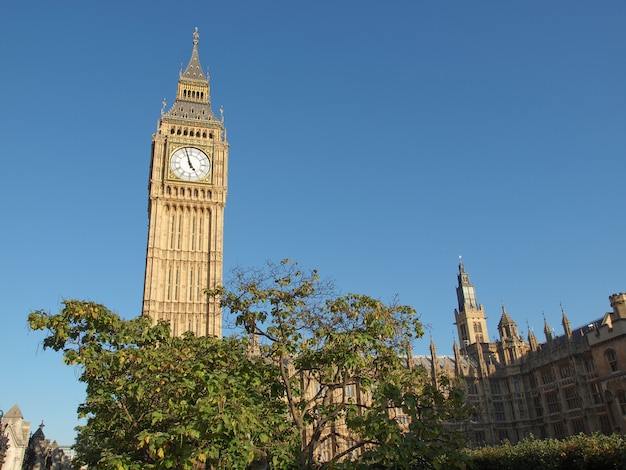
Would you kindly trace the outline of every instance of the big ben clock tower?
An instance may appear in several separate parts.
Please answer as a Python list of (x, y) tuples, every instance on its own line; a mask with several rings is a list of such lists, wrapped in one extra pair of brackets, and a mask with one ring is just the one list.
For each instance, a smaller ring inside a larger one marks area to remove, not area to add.
[(202, 71), (198, 54), (198, 31), (196, 27), (193, 37), (193, 48), (190, 60), (184, 72), (180, 74), (175, 102), (167, 112), (163, 109), (153, 141), (149, 185), (149, 224), (143, 304), (143, 314), (151, 317), (153, 321), (162, 320), (169, 322), (173, 335), (179, 336), (189, 330), (198, 336), (222, 336), (221, 310), (217, 299), (208, 298), (203, 289), (216, 287), (222, 284), (224, 211), (227, 189), (228, 144), (222, 115), (218, 120), (211, 109), (209, 78)]

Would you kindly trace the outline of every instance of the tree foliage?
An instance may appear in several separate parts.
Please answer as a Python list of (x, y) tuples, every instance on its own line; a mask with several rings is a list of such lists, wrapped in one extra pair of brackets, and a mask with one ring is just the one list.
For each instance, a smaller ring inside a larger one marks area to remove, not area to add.
[(300, 468), (344, 466), (379, 465), (411, 469), (415, 464), (438, 466), (443, 462), (450, 467), (463, 465), (462, 435), (444, 425), (444, 421), (465, 419), (466, 413), (459, 391), (447, 384), (442, 388), (432, 386), (423, 369), (412, 367), (411, 342), (423, 335), (422, 326), (414, 308), (394, 303), (386, 304), (365, 295), (351, 294), (336, 296), (328, 283), (321, 282), (316, 271), (304, 272), (294, 263), (286, 260), (278, 264), (269, 264), (266, 270), (237, 270), (231, 288), (211, 291), (209, 295), (221, 295), (222, 304), (254, 340), (259, 356), (278, 366), (291, 421), (299, 432), (298, 464)]
[(214, 468), (219, 469), (243, 468), (260, 457), (273, 456), (279, 464), (290, 440), (290, 429), (282, 418), (285, 411), (280, 382), (275, 379), (275, 366), (247, 354), (247, 343), (237, 339), (195, 338), (191, 334), (182, 338), (170, 337), (168, 325), (161, 323), (153, 326), (147, 317), (124, 320), (101, 305), (73, 300), (65, 302), (60, 314), (52, 315), (42, 311), (33, 312), (28, 318), (32, 329), (49, 331), (43, 347), (63, 352), (65, 361), (81, 367), (80, 380), (87, 384), (87, 399), (79, 408), (79, 415), (87, 418), (87, 424), (78, 428), (77, 449), (80, 462), (93, 468), (112, 469)]

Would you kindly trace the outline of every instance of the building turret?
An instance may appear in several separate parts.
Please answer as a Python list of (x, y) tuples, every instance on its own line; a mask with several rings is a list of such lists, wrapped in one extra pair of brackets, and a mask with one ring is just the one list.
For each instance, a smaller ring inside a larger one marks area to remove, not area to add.
[(488, 341), (488, 333), (485, 314), (483, 306), (477, 303), (475, 289), (469, 280), (469, 276), (465, 271), (463, 263), (460, 261), (459, 266), (457, 293), (458, 305), (458, 310), (455, 309), (455, 322), (457, 326), (460, 343), (462, 348), (464, 348), (471, 344), (479, 343), (484, 343)]
[(514, 362), (522, 356), (527, 348), (525, 343), (519, 334), (517, 324), (510, 318), (503, 304), (501, 320), (498, 325), (498, 329), (500, 336), (500, 343), (499, 348), (500, 360), (505, 364), (509, 364)]
[(502, 305), (502, 314), (501, 319), (498, 325), (498, 330), (502, 341), (514, 338), (518, 338), (518, 332), (516, 323), (514, 322), (508, 314), (504, 305)]
[(620, 319), (626, 319), (626, 293), (620, 293), (609, 296), (610, 305), (613, 309), (613, 316), (615, 320)]

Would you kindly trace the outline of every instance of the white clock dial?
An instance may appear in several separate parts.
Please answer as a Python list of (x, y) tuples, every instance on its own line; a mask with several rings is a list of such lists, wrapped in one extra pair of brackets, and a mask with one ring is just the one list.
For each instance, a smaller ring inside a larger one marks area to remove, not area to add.
[(210, 171), (211, 167), (211, 162), (208, 156), (202, 151), (193, 147), (182, 147), (173, 152), (170, 159), (170, 165), (173, 172), (178, 178), (188, 181), (196, 181), (206, 178)]

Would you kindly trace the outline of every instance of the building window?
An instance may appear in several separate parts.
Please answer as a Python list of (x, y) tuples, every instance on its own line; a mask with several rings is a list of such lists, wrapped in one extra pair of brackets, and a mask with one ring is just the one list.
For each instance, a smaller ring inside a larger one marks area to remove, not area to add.
[(478, 388), (476, 383), (474, 382), (468, 382), (467, 391), (468, 395), (477, 395), (478, 393)]
[(582, 401), (580, 397), (578, 387), (571, 387), (566, 389), (565, 390), (565, 395), (567, 406), (569, 410), (580, 408), (582, 407)]
[(558, 393), (555, 391), (551, 391), (546, 394), (546, 398), (548, 406), (549, 412), (550, 414), (555, 413), (557, 413), (561, 411), (561, 405), (558, 398)]
[(505, 421), (506, 415), (505, 417), (504, 403), (502, 402), (494, 402), (494, 407), (495, 419), (496, 421), (501, 422)]
[(492, 380), (490, 383), (491, 393), (494, 395), (500, 395), (501, 393), (501, 391), (500, 382), (496, 380)]
[(572, 420), (572, 426), (574, 433), (578, 434), (579, 433), (584, 433), (586, 432), (584, 420), (583, 418), (576, 418)]
[(590, 384), (591, 389), (591, 393), (595, 404), (601, 404), (604, 402), (603, 397), (599, 384), (594, 382)]
[(526, 414), (523, 400), (519, 399), (521, 400), (518, 400), (518, 407), (519, 415), (520, 419), (524, 419), (526, 418)]
[(506, 430), (499, 430), (498, 433), (498, 437), (500, 441), (504, 441), (509, 439), (508, 431)]
[(356, 386), (355, 384), (345, 385), (345, 397), (348, 398), (352, 398), (356, 397)]
[(553, 372), (551, 368), (547, 369), (545, 369), (541, 371), (542, 382), (544, 385), (549, 384), (554, 382), (554, 376)]
[(560, 366), (560, 375), (561, 379), (564, 379), (570, 377), (572, 374), (571, 368), (569, 364), (565, 364)]
[(330, 461), (331, 457), (331, 453), (332, 449), (331, 444), (331, 440), (329, 436), (327, 436), (326, 439), (322, 440), (322, 441), (319, 446), (319, 460), (322, 462), (326, 462)]
[(605, 356), (612, 372), (614, 372), (618, 370), (617, 357), (614, 349), (609, 349), (605, 352)]
[(606, 435), (608, 435), (612, 434), (612, 432), (610, 422), (608, 415), (600, 415), (600, 428), (602, 433)]
[(533, 398), (533, 402), (535, 410), (536, 417), (540, 417), (543, 416), (543, 410), (541, 396), (539, 395)]
[(558, 439), (562, 439), (566, 436), (564, 423), (562, 422), (558, 422), (553, 424), (553, 427), (554, 437)]
[(594, 372), (595, 370), (595, 365), (593, 359), (593, 357), (587, 357), (586, 359), (585, 357), (584, 363), (585, 371), (588, 373)]

